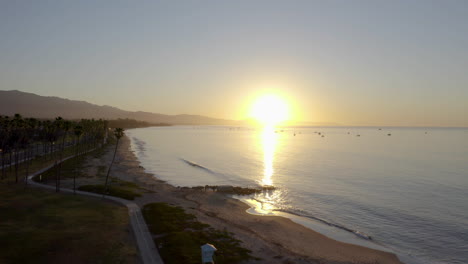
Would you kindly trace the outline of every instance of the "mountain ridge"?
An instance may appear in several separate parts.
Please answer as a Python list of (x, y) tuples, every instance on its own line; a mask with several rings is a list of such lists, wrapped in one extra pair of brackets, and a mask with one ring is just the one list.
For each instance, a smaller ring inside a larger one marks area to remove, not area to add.
[(58, 116), (68, 119), (95, 118), (109, 119), (126, 118), (138, 120), (156, 124), (157, 123), (167, 123), (175, 125), (238, 125), (240, 121), (221, 119), (198, 115), (185, 114), (171, 115), (141, 111), (126, 111), (114, 106), (93, 104), (85, 101), (68, 99), (55, 96), (43, 96), (32, 93), (15, 90), (0, 90), (0, 114), (12, 116), (16, 113), (29, 117), (42, 118), (54, 118)]

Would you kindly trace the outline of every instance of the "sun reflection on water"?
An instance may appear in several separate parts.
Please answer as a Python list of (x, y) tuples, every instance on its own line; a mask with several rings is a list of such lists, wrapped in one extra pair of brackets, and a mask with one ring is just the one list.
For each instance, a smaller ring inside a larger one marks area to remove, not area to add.
[(272, 177), (274, 173), (274, 168), (273, 164), (274, 160), (274, 156), (277, 143), (277, 135), (275, 132), (274, 127), (270, 126), (266, 126), (263, 130), (261, 134), (261, 138), (262, 146), (264, 157), (264, 174), (262, 179), (261, 184), (265, 186), (272, 186), (273, 182)]

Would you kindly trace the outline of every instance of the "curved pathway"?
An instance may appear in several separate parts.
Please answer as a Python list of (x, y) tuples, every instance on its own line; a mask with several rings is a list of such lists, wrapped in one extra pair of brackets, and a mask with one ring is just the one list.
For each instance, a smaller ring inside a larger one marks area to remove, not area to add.
[[(131, 201), (116, 197), (110, 196), (104, 196), (99, 194), (81, 191), (76, 190), (76, 194), (94, 197), (97, 198), (110, 200), (126, 206), (129, 213), (131, 226), (134, 233), (141, 259), (144, 264), (163, 264), (163, 262), (154, 243), (153, 239), (144, 219), (139, 206), (135, 203)], [(51, 165), (28, 176), (28, 184), (42, 188), (53, 190), (55, 190), (55, 186), (48, 185), (39, 183), (32, 180), (34, 176), (41, 174), (53, 167), (55, 165)], [(60, 188), (60, 192), (73, 193), (73, 189)], [(62, 162), (75, 156), (71, 156), (62, 160)]]

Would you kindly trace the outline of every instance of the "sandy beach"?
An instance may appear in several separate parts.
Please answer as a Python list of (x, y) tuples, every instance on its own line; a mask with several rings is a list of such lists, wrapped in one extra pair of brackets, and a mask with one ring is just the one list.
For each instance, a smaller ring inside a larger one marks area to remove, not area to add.
[[(164, 202), (182, 207), (188, 212), (196, 215), (199, 221), (209, 224), (216, 228), (234, 233), (235, 237), (243, 241), (243, 246), (251, 250), (253, 255), (262, 259), (261, 261), (252, 261), (252, 263), (366, 263), (402, 263), (394, 254), (341, 242), (334, 240), (285, 218), (277, 216), (263, 216), (253, 215), (246, 212), (249, 206), (238, 200), (216, 192), (209, 191), (205, 192), (175, 187), (160, 180), (153, 175), (145, 172), (130, 147), (130, 141), (129, 137), (123, 137), (120, 143), (116, 160), (111, 172), (111, 176), (136, 183), (152, 192), (146, 192), (134, 201), (141, 206), (154, 202)], [(96, 165), (111, 159), (112, 151), (108, 151), (100, 160), (95, 160)]]

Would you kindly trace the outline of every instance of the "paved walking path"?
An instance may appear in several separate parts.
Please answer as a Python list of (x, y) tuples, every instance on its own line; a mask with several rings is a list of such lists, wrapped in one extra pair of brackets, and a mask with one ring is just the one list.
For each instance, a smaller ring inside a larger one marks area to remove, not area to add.
[[(131, 201), (116, 197), (108, 196), (103, 197), (102, 194), (91, 193), (77, 190), (76, 194), (94, 197), (102, 199), (107, 199), (121, 204), (127, 206), (130, 218), (130, 222), (136, 239), (141, 259), (144, 264), (164, 264), (155, 246), (154, 242), (142, 215), (140, 207), (135, 203)], [(28, 184), (42, 188), (53, 190), (57, 187), (38, 183), (32, 180), (33, 177), (42, 173), (43, 173), (55, 165), (51, 165), (28, 176)], [(73, 189), (60, 188), (60, 192), (73, 193)], [(73, 157), (73, 156), (61, 160), (62, 162)]]

